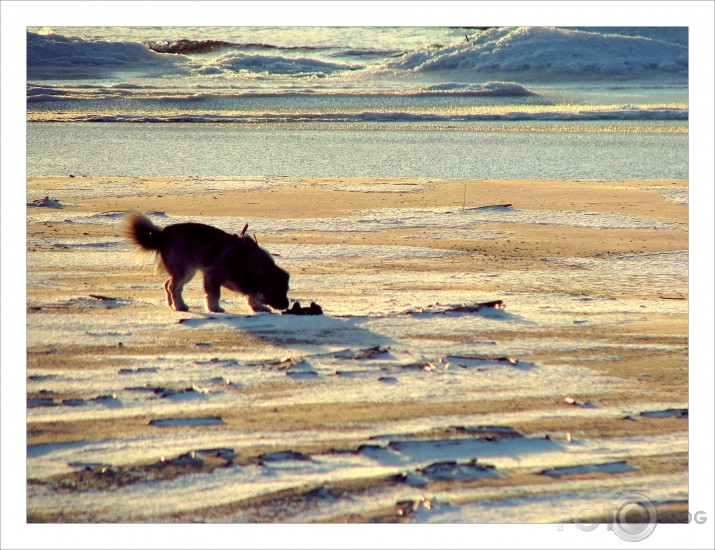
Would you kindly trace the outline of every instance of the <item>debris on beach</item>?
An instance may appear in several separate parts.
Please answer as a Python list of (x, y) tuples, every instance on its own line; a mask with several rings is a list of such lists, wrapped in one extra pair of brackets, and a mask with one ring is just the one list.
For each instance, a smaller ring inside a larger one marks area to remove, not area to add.
[(455, 461), (446, 461), (433, 463), (423, 468), (418, 469), (417, 473), (427, 478), (432, 481), (451, 481), (455, 480), (464, 481), (472, 481), (484, 477), (498, 477), (499, 475), (493, 465), (478, 463), (476, 458), (466, 462), (462, 463)]
[(437, 302), (424, 307), (420, 307), (415, 310), (409, 310), (404, 313), (410, 315), (423, 314), (427, 313), (436, 314), (461, 313), (475, 313), (488, 310), (503, 310), (507, 307), (502, 300), (493, 300), (491, 301), (481, 302), (473, 304), (463, 304), (455, 306), (445, 306)]
[(58, 406), (58, 403), (52, 398), (39, 397), (35, 398), (27, 398), (27, 408), (44, 407), (51, 407)]
[(475, 355), (460, 355), (458, 356), (449, 356), (450, 362), (456, 362), (457, 367), (466, 368), (470, 367), (469, 362), (475, 362), (479, 363), (484, 362), (497, 362), (506, 363), (515, 366), (519, 365), (519, 359), (509, 356), (497, 356)]
[(112, 408), (119, 408), (123, 407), (122, 401), (118, 398), (116, 394), (109, 394), (105, 395), (101, 395), (91, 399), (89, 401), (104, 405), (105, 407)]
[(164, 388), (159, 387), (154, 389), (152, 393), (156, 394), (160, 398), (167, 398), (175, 400), (199, 398), (211, 392), (207, 389), (194, 385), (193, 386), (180, 389)]
[(542, 470), (540, 473), (551, 477), (559, 477), (567, 475), (573, 475), (589, 473), (611, 473), (611, 474), (634, 471), (640, 469), (631, 465), (625, 460), (621, 461), (597, 464), (589, 464), (576, 466), (560, 467)]
[(311, 461), (311, 457), (303, 453), (289, 450), (287, 451), (282, 451), (265, 453), (258, 456), (259, 463), (268, 462), (304, 461)]
[(367, 348), (361, 349), (355, 351), (348, 349), (332, 354), (333, 358), (356, 360), (372, 359), (379, 356), (383, 356), (389, 353), (389, 348), (385, 348), (381, 346), (378, 345)]
[(668, 418), (672, 417), (684, 419), (688, 419), (689, 413), (689, 408), (671, 408), (667, 409), (658, 411), (645, 411), (640, 413), (640, 416), (648, 418)]
[(89, 297), (100, 301), (108, 301), (115, 302), (119, 299), (115, 297), (102, 296), (104, 295), (89, 294)]
[(419, 499), (413, 500), (405, 500), (396, 502), (395, 507), (398, 516), (409, 518), (413, 516), (417, 512), (421, 510), (430, 511), (433, 507), (432, 501), (424, 497), (420, 497)]
[(89, 405), (93, 403), (102, 405), (108, 408), (122, 408), (123, 404), (116, 394), (100, 395), (96, 397), (88, 399), (70, 397), (60, 400), (56, 399), (54, 392), (46, 390), (40, 390), (36, 397), (27, 397), (27, 408), (64, 406), (73, 407), (77, 407)]
[(59, 200), (54, 199), (50, 199), (49, 196), (46, 196), (41, 199), (36, 199), (30, 202), (26, 203), (28, 207), (35, 207), (58, 208), (56, 209), (64, 208), (64, 205), (61, 204)]
[(195, 451), (191, 451), (172, 459), (168, 459), (163, 455), (158, 462), (153, 465), (156, 467), (179, 466), (193, 466), (199, 468), (203, 465), (203, 461), (197, 455)]
[(450, 426), (449, 431), (457, 434), (476, 435), (485, 440), (492, 441), (505, 439), (522, 438), (527, 437), (522, 433), (511, 426), (490, 425), (486, 426)]
[(317, 378), (321, 375), (313, 370), (288, 370), (284, 374), (292, 379), (304, 379)]
[(323, 311), (321, 307), (316, 303), (312, 301), (308, 307), (301, 306), (300, 302), (295, 302), (291, 308), (287, 309), (282, 312), (283, 315), (323, 315)]
[(178, 418), (173, 418), (153, 419), (149, 421), (149, 425), (159, 427), (181, 427), (204, 426), (224, 424), (224, 420), (220, 417), (216, 416), (210, 417), (200, 417)]
[(510, 208), (514, 205), (510, 203), (505, 203), (503, 204), (488, 205), (472, 208), (476, 210), (479, 209), (504, 208)]
[(149, 373), (154, 373), (158, 371), (158, 368), (154, 367), (138, 367), (136, 368), (122, 368), (117, 371), (117, 374), (122, 375), (140, 374)]
[(580, 402), (576, 400), (569, 396), (563, 398), (564, 403), (572, 406), (584, 408), (596, 408), (597, 406), (590, 402)]

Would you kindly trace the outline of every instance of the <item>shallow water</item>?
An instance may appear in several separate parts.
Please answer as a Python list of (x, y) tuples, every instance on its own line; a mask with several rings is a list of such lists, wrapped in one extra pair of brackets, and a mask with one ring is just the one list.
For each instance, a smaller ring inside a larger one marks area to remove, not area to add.
[(681, 132), (687, 123), (674, 122), (620, 124), (626, 131), (614, 130), (610, 123), (540, 123), (528, 125), (513, 123), (506, 130), (501, 123), (463, 124), (457, 129), (429, 126), (407, 129), (384, 123), (376, 123), (354, 129), (347, 125), (341, 128), (327, 128), (312, 124), (300, 129), (281, 127), (203, 123), (147, 124), (125, 123), (33, 123), (28, 125), (28, 175), (161, 176), (183, 175), (206, 176), (383, 177), (465, 179), (512, 178), (615, 179), (686, 179), (688, 175), (688, 134)]

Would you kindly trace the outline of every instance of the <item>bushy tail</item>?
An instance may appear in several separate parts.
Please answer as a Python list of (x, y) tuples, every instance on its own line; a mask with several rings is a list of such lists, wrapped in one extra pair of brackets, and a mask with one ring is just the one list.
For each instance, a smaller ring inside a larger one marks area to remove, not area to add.
[(149, 218), (142, 214), (135, 213), (127, 215), (123, 220), (121, 229), (124, 235), (127, 239), (141, 248), (148, 251), (159, 249), (161, 242), (161, 228), (153, 224)]

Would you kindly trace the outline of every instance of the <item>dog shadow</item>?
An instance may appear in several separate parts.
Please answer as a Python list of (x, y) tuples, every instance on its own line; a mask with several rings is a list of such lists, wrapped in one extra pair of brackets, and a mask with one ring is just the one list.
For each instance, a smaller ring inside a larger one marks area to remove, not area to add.
[(318, 351), (337, 346), (358, 347), (387, 346), (394, 342), (392, 338), (360, 326), (371, 319), (365, 316), (341, 318), (328, 315), (310, 315), (302, 316), (265, 313), (248, 315), (203, 313), (196, 312), (194, 317), (179, 319), (178, 323), (188, 328), (226, 328), (247, 333), (252, 337), (273, 345), (288, 347), (307, 347)]
[[(388, 347), (399, 343), (394, 338), (367, 328), (364, 325), (384, 316), (360, 315), (334, 316), (329, 314), (317, 315), (283, 315), (276, 313), (240, 314), (196, 312), (190, 317), (180, 319), (176, 322), (185, 327), (195, 329), (210, 328), (237, 331), (248, 334), (253, 338), (274, 346), (290, 348), (301, 348), (317, 353), (330, 351), (336, 347), (357, 349), (361, 348)], [(513, 313), (501, 309), (485, 308), (478, 311), (469, 311), (451, 310), (415, 312), (413, 311), (387, 314), (386, 317), (410, 319), (417, 324), (428, 319), (440, 318), (463, 319), (467, 321), (476, 317), (511, 324), (531, 324), (531, 322)], [(520, 368), (528, 368), (529, 364), (523, 364)]]

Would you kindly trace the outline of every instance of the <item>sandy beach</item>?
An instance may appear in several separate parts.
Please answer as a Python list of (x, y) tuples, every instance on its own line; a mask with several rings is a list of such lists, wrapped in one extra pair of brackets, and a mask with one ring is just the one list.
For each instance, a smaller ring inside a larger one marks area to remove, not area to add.
[[(614, 505), (629, 489), (647, 495), (666, 522), (686, 521), (688, 480), (688, 182), (681, 180), (620, 181), (247, 178), (104, 178), (78, 177), (30, 177), (27, 182), (27, 446), (27, 516), (29, 522), (568, 522), (558, 504), (600, 510)], [(250, 313), (242, 296), (223, 290), (223, 314), (204, 312), (200, 274), (186, 288), (189, 312), (170, 311), (151, 258), (137, 256), (118, 230), (126, 211), (146, 211), (160, 227), (193, 219), (238, 233), (244, 225), (291, 275), (290, 299), (321, 304), (325, 315), (312, 317)], [(504, 309), (478, 305), (501, 299)]]

